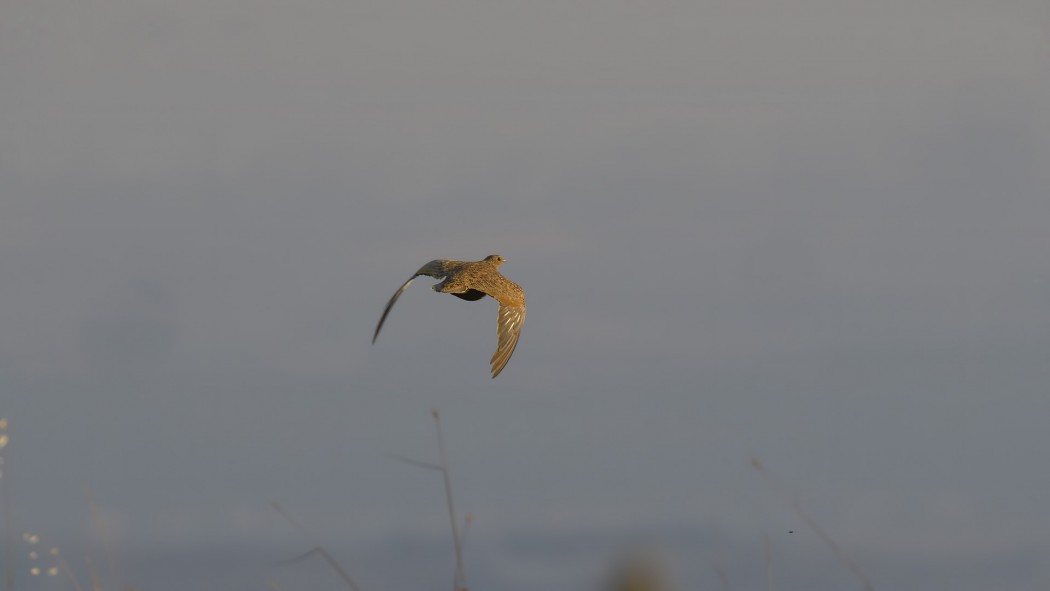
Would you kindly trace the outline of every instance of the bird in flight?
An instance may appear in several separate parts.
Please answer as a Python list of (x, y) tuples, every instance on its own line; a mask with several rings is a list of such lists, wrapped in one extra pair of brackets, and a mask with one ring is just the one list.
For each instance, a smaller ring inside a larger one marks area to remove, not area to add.
[(497, 324), (498, 345), (495, 352), (490, 360), (492, 379), (501, 372), (516, 348), (526, 310), (524, 294), (522, 288), (502, 275), (497, 269), (506, 261), (501, 255), (490, 255), (479, 261), (462, 261), (438, 259), (428, 262), (407, 280), (392, 296), (383, 311), (372, 340), (374, 344), (392, 307), (416, 277), (423, 275), (444, 280), (432, 286), (433, 291), (450, 294), (468, 301), (476, 301), (487, 295), (499, 301)]

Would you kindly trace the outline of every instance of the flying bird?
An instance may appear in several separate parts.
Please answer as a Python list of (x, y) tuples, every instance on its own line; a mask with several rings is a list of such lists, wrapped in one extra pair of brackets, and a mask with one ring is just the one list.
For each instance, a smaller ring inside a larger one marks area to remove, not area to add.
[(497, 325), (498, 345), (490, 360), (492, 379), (500, 374), (516, 348), (526, 311), (525, 299), (522, 288), (502, 275), (497, 269), (506, 261), (501, 255), (490, 255), (479, 261), (462, 261), (439, 259), (428, 262), (407, 280), (392, 296), (384, 309), (375, 331), (372, 342), (374, 344), (392, 307), (416, 277), (423, 275), (444, 280), (432, 286), (433, 291), (450, 294), (468, 301), (476, 301), (487, 295), (499, 302)]

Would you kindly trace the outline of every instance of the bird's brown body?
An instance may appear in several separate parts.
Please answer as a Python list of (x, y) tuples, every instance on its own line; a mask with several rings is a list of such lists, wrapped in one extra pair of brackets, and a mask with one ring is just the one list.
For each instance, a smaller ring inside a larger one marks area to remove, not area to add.
[(502, 275), (497, 269), (506, 260), (498, 255), (491, 255), (480, 261), (460, 261), (439, 259), (428, 262), (398, 289), (386, 305), (375, 331), (373, 339), (374, 344), (389, 312), (398, 299), (416, 277), (423, 275), (444, 280), (431, 287), (434, 291), (451, 294), (468, 301), (475, 301), (489, 295), (499, 302), (497, 331), (498, 335), (497, 349), (490, 360), (493, 379), (500, 373), (514, 351), (519, 337), (526, 310), (524, 294), (522, 288)]

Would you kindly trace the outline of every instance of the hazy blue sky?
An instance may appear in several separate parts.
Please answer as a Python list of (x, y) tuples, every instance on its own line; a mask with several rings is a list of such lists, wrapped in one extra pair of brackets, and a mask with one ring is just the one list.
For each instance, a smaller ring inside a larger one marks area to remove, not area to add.
[[(738, 580), (761, 573), (761, 535), (770, 534), (783, 572), (826, 577), (830, 589), (857, 584), (748, 463), (757, 455), (883, 589), (1045, 589), (1050, 581), (1050, 7), (1040, 0), (529, 2), (483, 1), (12, 0), (0, 5), (0, 414), (11, 421), (6, 471), (21, 529), (73, 540), (89, 531), (83, 489), (89, 483), (119, 547), (137, 549), (245, 540), (298, 540), (266, 503), (282, 501), (326, 541), (372, 547), (400, 537), (442, 538), (447, 525), (439, 477), (391, 460), (389, 454), (434, 459), (431, 406), (442, 409), (460, 510), (474, 513), (475, 568), (488, 568), (505, 588), (570, 585), (569, 566), (498, 540), (645, 533), (675, 546), (687, 530), (707, 540), (691, 556), (701, 564), (722, 544)], [(517, 352), (499, 379), (489, 380), (487, 361), (495, 344), (495, 302), (467, 303), (413, 284), (373, 347), (371, 333), (387, 298), (421, 264), (433, 258), (477, 259), (495, 252), (509, 259), (502, 270), (526, 289), (529, 312)], [(397, 589), (375, 565), (347, 553), (346, 560), (376, 588)], [(734, 545), (752, 545), (757, 563), (733, 554)], [(686, 576), (689, 587), (718, 584)]]

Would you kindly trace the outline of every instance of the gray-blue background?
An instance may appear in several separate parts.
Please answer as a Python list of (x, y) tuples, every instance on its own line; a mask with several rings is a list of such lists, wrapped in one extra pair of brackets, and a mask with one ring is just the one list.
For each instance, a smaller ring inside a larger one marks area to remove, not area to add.
[[(260, 588), (264, 575), (295, 589), (305, 565), (273, 570), (267, 565), (304, 545), (266, 503), (279, 500), (333, 548), (369, 590), (448, 585), (452, 562), (440, 478), (388, 457), (435, 458), (431, 406), (442, 409), (460, 511), (474, 514), (467, 559), (477, 588), (588, 588), (623, 543), (641, 536), (677, 557), (681, 586), (715, 588), (719, 563), (738, 588), (765, 584), (761, 536), (769, 534), (782, 587), (848, 588), (858, 583), (748, 462), (757, 455), (882, 589), (1045, 589), (1050, 583), (1050, 196), (1050, 8), (1038, 0), (598, 2), (444, 2), (13, 0), (0, 6), (0, 415), (10, 420), (5, 479), (15, 510), (20, 583), (27, 579), (23, 530), (57, 541), (81, 574), (84, 548), (109, 546), (123, 577), (142, 588)], [(413, 284), (373, 348), (370, 334), (388, 296), (431, 257), (474, 259), (504, 254), (504, 272), (527, 290), (529, 312), (518, 351), (498, 380), (489, 380), (487, 362), (495, 343), (495, 303), (466, 303)], [(84, 488), (92, 488), (105, 536), (92, 526)]]

